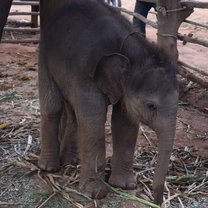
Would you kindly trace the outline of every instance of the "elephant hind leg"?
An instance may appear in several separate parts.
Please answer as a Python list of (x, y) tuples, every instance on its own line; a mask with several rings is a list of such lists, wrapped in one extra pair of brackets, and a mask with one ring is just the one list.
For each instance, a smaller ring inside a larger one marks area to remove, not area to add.
[(60, 140), (60, 152), (61, 164), (62, 166), (71, 165), (75, 165), (78, 163), (77, 146), (77, 123), (74, 111), (73, 111), (72, 107), (69, 103), (65, 103), (63, 110), (60, 126), (59, 136)]
[(112, 121), (112, 126), (113, 146), (112, 169), (112, 173), (109, 180), (109, 183), (116, 187), (119, 187), (125, 189), (132, 189), (136, 188), (137, 183), (133, 172), (133, 164), (134, 150), (137, 137), (138, 129), (138, 125), (136, 125), (130, 120), (120, 104), (116, 104), (118, 105), (113, 106)]
[(60, 165), (59, 151), (60, 147), (58, 137), (59, 125), (62, 111), (63, 107), (63, 98), (55, 82), (51, 78), (45, 66), (40, 65), (39, 76), (39, 99), (40, 103), (41, 125), (41, 152), (38, 164), (41, 169), (50, 172), (54, 172), (60, 169)]

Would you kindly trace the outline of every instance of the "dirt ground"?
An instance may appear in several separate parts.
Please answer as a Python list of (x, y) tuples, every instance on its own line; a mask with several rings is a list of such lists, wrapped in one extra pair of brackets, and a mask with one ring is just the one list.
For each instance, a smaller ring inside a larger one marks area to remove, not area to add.
[[(40, 121), (37, 86), (38, 52), (38, 45), (34, 44), (1, 44), (0, 47), (0, 207), (28, 208), (41, 207), (51, 207), (55, 208), (64, 207), (79, 207), (88, 208), (92, 207), (109, 208), (148, 207), (140, 204), (133, 196), (136, 196), (152, 202), (152, 177), (154, 172), (156, 152), (156, 135), (147, 127), (142, 125), (138, 135), (138, 140), (135, 153), (135, 160), (134, 167), (138, 182), (138, 189), (128, 192), (128, 196), (118, 193), (112, 190), (105, 199), (93, 201), (79, 193), (77, 187), (79, 176), (79, 167), (69, 167), (63, 168), (60, 172), (53, 174), (48, 174), (40, 172), (37, 166), (37, 161), (40, 150), (40, 134), (39, 129)], [(180, 82), (183, 86), (181, 91), (177, 119), (176, 137), (168, 174), (164, 199), (166, 200), (166, 207), (180, 208), (204, 208), (208, 207), (208, 90), (203, 88), (196, 84), (179, 77)], [(180, 54), (180, 59), (189, 64), (207, 72), (208, 72), (208, 52), (207, 48), (188, 43), (184, 45), (179, 41), (178, 46)], [(183, 35), (191, 33), (198, 37), (208, 40), (208, 30), (200, 27), (192, 26), (186, 23), (181, 26), (180, 31)], [(208, 25), (208, 11), (197, 9), (188, 19), (207, 25)], [(110, 116), (111, 112), (109, 108), (107, 125), (106, 126), (106, 138), (107, 162), (112, 154)], [(5, 33), (2, 39), (38, 37), (38, 34)], [(156, 41), (156, 31), (148, 26), (147, 29), (147, 38), (152, 41)], [(14, 24), (14, 20), (21, 22), (28, 23), (29, 17), (12, 17), (9, 24)], [(134, 1), (123, 0), (123, 7), (133, 10), (134, 5)], [(13, 7), (12, 10), (27, 10), (30, 8)], [(150, 13), (149, 18), (156, 21), (155, 16)], [(106, 170), (107, 174), (110, 172), (109, 166)]]

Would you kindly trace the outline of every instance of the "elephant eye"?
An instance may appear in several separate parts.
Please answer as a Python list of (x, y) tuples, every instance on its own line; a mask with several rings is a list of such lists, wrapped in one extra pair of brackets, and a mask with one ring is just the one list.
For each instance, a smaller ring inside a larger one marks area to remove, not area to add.
[(158, 110), (157, 109), (157, 108), (156, 104), (155, 104), (151, 102), (147, 102), (146, 104), (149, 110), (154, 111)]

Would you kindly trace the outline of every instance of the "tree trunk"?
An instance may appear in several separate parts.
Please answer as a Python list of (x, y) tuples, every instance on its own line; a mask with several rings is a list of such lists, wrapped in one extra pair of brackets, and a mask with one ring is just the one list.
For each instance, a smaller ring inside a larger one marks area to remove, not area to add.
[(12, 0), (0, 0), (0, 12), (1, 10), (0, 15), (0, 43), (1, 41), (2, 35), (4, 26), (5, 26), (9, 12), (12, 4)]
[(179, 2), (179, 0), (159, 0), (157, 1), (158, 19), (158, 30), (157, 39), (158, 45), (166, 51), (174, 60), (178, 60), (177, 39), (177, 35), (180, 24), (192, 13), (192, 9), (188, 8), (184, 9), (183, 10)]

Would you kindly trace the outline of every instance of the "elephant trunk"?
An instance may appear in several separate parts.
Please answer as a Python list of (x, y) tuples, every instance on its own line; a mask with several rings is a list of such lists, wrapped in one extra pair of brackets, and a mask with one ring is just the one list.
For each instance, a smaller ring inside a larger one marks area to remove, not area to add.
[(169, 124), (163, 125), (162, 130), (156, 130), (156, 132), (158, 140), (158, 155), (156, 168), (153, 182), (153, 186), (154, 202), (159, 205), (162, 204), (163, 200), (163, 195), (165, 179), (167, 174), (169, 162), (173, 147), (174, 139), (175, 135), (176, 119), (175, 119), (170, 123), (169, 121)]

